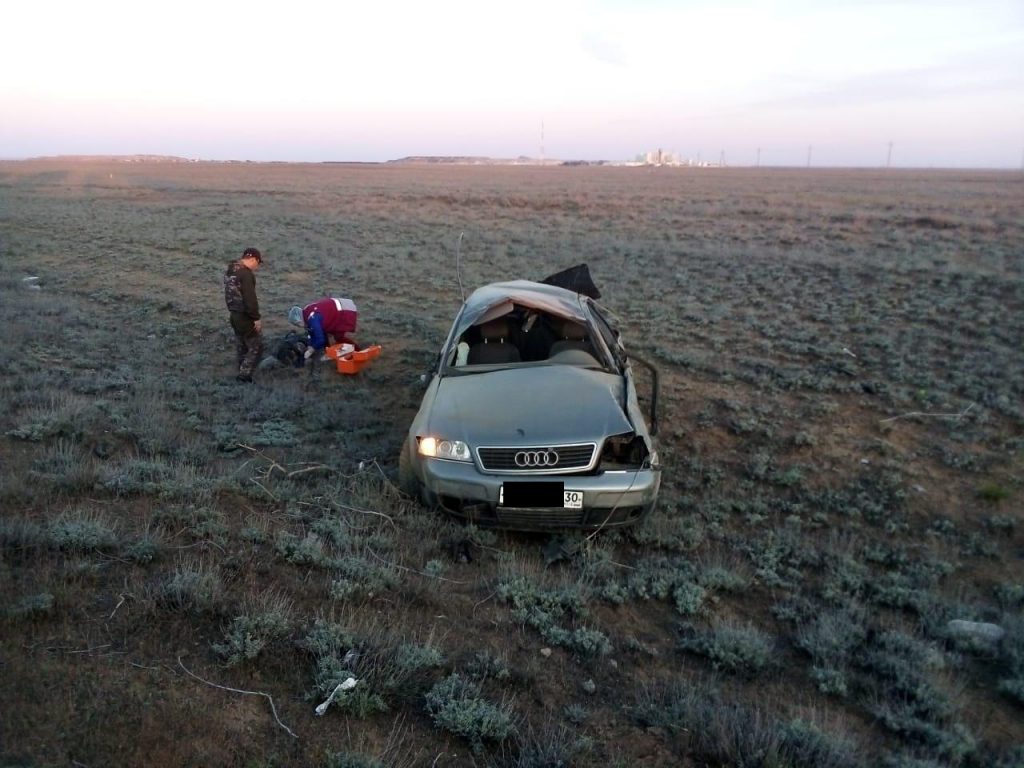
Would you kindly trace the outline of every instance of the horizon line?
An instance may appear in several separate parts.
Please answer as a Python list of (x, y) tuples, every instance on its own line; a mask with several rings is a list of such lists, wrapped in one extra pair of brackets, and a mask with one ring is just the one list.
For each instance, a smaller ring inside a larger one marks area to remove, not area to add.
[(0, 162), (73, 161), (83, 162), (104, 160), (118, 162), (250, 164), (303, 165), (396, 165), (400, 164), (443, 165), (490, 165), (548, 167), (598, 166), (691, 169), (783, 169), (814, 170), (880, 170), (993, 171), (1024, 172), (1024, 167), (998, 166), (888, 165), (846, 165), (836, 164), (808, 165), (797, 163), (788, 164), (752, 163), (714, 163), (707, 161), (692, 161), (673, 163), (649, 163), (633, 160), (536, 158), (527, 156), (501, 157), (482, 155), (411, 155), (385, 160), (294, 160), (218, 159), (147, 153), (110, 154), (105, 153), (87, 154), (70, 153), (66, 154), (13, 157), (0, 157)]

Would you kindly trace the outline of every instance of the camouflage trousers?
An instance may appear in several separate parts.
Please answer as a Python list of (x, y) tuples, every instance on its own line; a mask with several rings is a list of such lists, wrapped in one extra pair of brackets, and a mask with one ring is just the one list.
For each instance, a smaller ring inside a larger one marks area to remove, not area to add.
[(244, 316), (239, 317), (232, 313), (231, 324), (235, 333), (238, 373), (243, 376), (251, 376), (261, 358), (263, 349), (262, 335), (255, 329), (252, 320)]

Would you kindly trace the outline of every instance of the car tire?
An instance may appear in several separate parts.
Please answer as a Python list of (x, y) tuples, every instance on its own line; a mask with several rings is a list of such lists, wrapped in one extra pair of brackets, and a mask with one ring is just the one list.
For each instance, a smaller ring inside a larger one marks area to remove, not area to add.
[(411, 458), (409, 441), (405, 440), (399, 457), (398, 476), (398, 486), (401, 491), (419, 501), (420, 496), (421, 484), (414, 471)]

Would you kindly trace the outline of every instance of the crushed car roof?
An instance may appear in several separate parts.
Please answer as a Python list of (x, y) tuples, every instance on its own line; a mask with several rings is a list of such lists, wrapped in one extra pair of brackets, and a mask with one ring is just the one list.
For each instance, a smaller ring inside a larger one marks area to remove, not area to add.
[(583, 306), (584, 297), (572, 291), (552, 285), (526, 280), (516, 280), (485, 285), (477, 289), (466, 299), (465, 308), (460, 324), (460, 331), (471, 326), (507, 314), (516, 304), (582, 322), (586, 322)]

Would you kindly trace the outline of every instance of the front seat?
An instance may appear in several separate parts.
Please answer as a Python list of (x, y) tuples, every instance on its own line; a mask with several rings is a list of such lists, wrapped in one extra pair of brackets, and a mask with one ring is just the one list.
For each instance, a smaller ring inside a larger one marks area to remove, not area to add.
[(479, 326), (481, 341), (475, 344), (470, 348), (467, 361), (469, 365), (478, 364), (498, 364), (516, 362), (521, 360), (520, 352), (516, 346), (509, 342), (509, 324), (505, 318), (496, 318)]
[(591, 352), (591, 347), (586, 336), (586, 328), (580, 323), (567, 319), (561, 319), (560, 325), (556, 325), (556, 332), (560, 339), (552, 343), (549, 353), (549, 357), (570, 349)]

